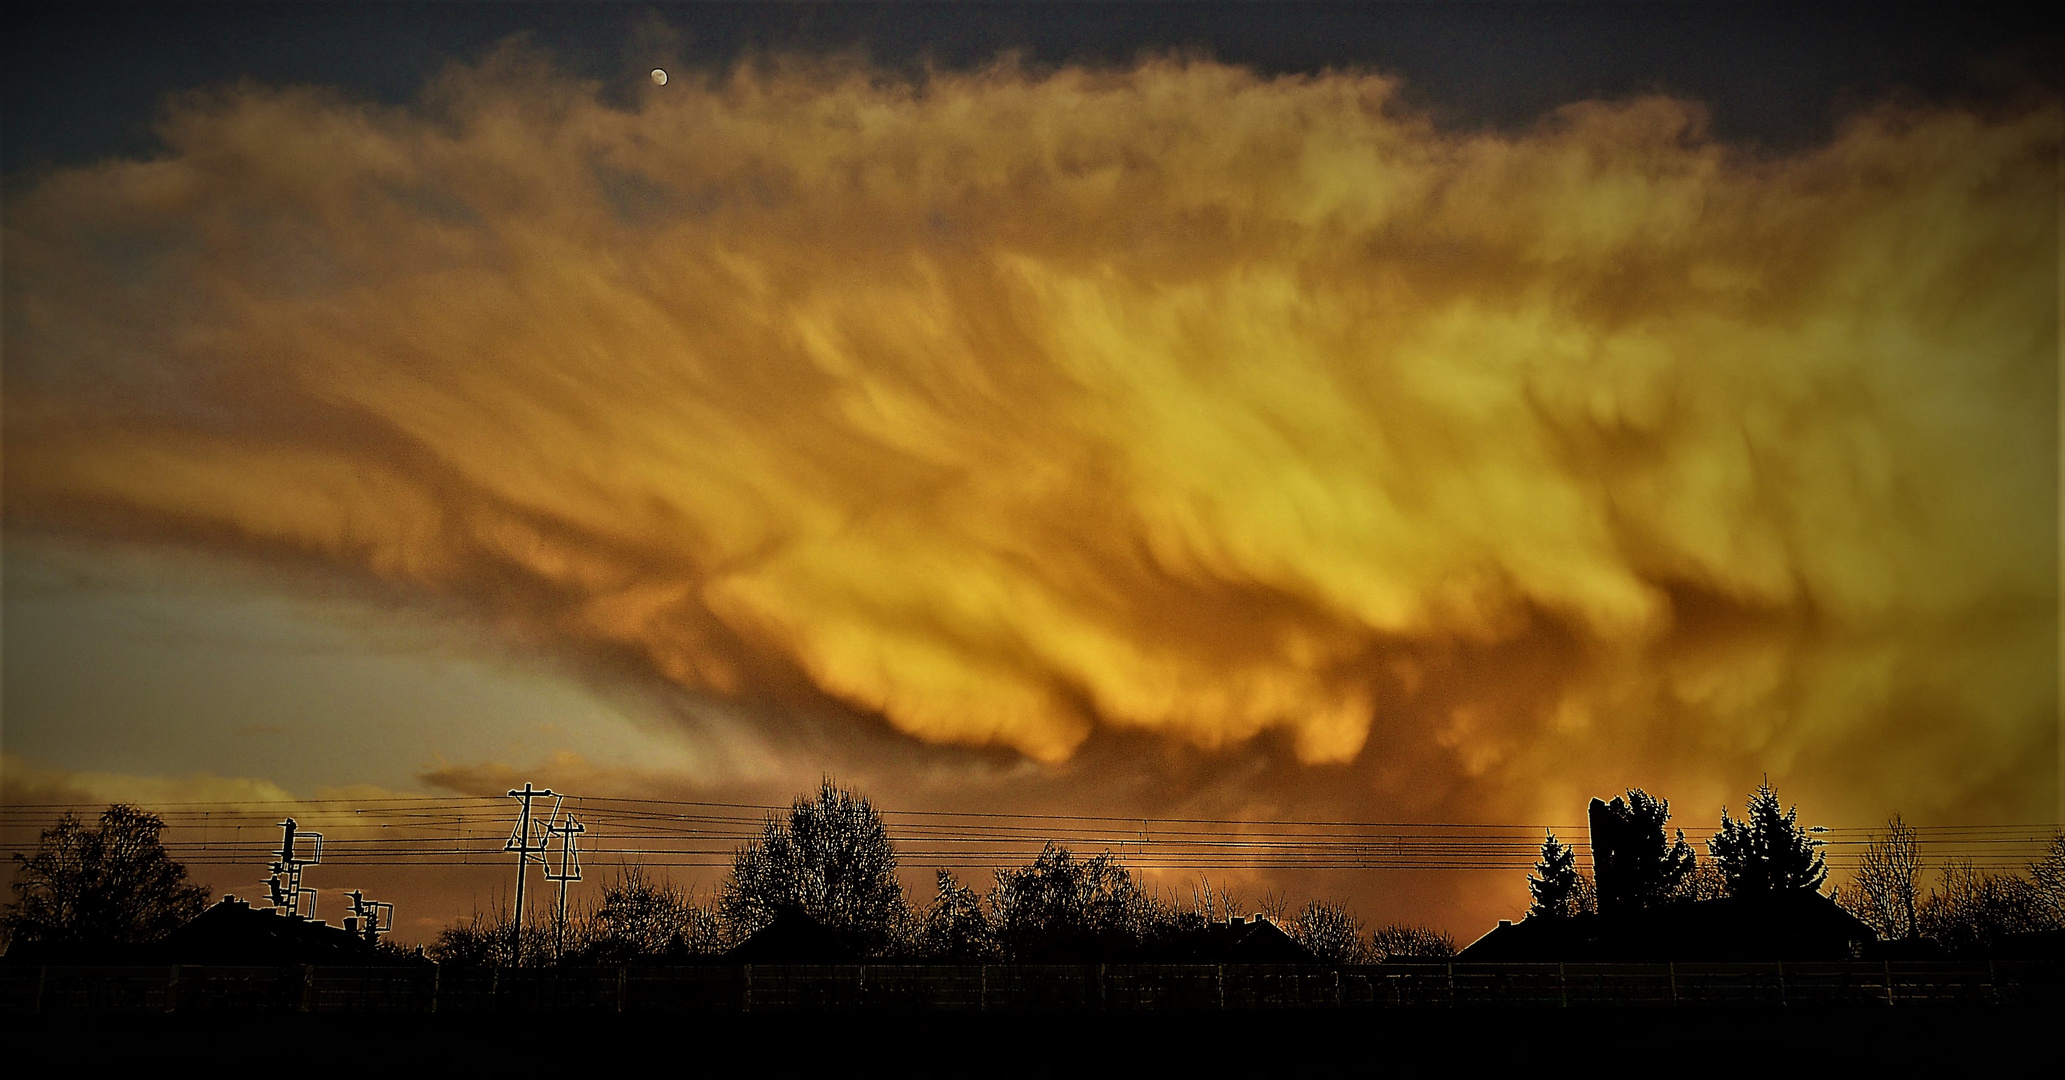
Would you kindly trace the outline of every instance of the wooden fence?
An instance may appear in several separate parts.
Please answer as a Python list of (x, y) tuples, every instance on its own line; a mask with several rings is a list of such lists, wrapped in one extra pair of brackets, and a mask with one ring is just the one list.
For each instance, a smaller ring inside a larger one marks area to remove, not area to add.
[(845, 1010), (999, 1012), (1439, 1009), (1485, 1007), (1878, 1007), (2065, 1002), (2065, 968), (2056, 963), (1661, 964), (1394, 964), (1343, 967), (1239, 965), (749, 965), (566, 967), (504, 970), (409, 967), (50, 966), (0, 965), (0, 1013), (114, 1012), (194, 1013), (237, 1012), (387, 1013), (600, 1012), (650, 1013)]

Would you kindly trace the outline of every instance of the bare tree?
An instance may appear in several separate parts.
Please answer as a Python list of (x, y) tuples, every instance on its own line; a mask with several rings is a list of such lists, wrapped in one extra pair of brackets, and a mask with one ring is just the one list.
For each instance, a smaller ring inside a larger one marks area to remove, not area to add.
[(1996, 874), (1979, 871), (1968, 859), (1953, 859), (1946, 862), (1939, 885), (1919, 907), (1917, 919), (1922, 935), (1932, 938), (1956, 956), (1983, 956), (2005, 939), (2016, 934), (2060, 928), (2036, 881), (2014, 874)]
[(1918, 834), (1895, 813), (1889, 820), (1887, 836), (1871, 836), (1848, 897), (1852, 911), (1875, 930), (1883, 940), (1918, 937), (1920, 930), (1917, 918), (1922, 864)]
[(725, 946), (720, 921), (714, 912), (700, 905), (670, 879), (635, 864), (621, 869), (603, 888), (602, 905), (580, 923), (576, 951), (581, 958), (595, 962), (619, 963), (639, 959), (679, 958), (717, 953)]
[(1008, 958), (1019, 961), (1074, 960), (1092, 956), (1121, 955), (1138, 947), (1162, 916), (1155, 901), (1142, 890), (1129, 870), (1109, 851), (1086, 860), (1076, 858), (1068, 849), (1049, 843), (1035, 861), (1014, 871), (996, 870), (995, 883), (987, 898), (1000, 949)]
[(983, 912), (980, 899), (972, 888), (962, 884), (950, 871), (942, 868), (936, 871), (936, 895), (923, 917), (919, 952), (930, 958), (961, 961), (990, 959), (996, 952), (996, 937), (988, 919)]
[(0, 926), (11, 941), (66, 946), (104, 946), (148, 942), (164, 936), (198, 915), (206, 907), (207, 888), (189, 883), (186, 867), (170, 858), (160, 838), (165, 825), (161, 818), (129, 804), (110, 805), (90, 827), (74, 814), (65, 813), (53, 827), (41, 831), (34, 854), (16, 852), (17, 879), (12, 885), (18, 899), (0, 910)]
[(759, 839), (735, 852), (733, 869), (719, 900), (723, 918), (734, 938), (741, 939), (768, 924), (783, 910), (798, 909), (835, 934), (850, 941), (865, 955), (881, 955), (891, 947), (908, 911), (897, 874), (897, 857), (880, 815), (865, 796), (840, 789), (828, 777), (814, 798), (797, 798), (785, 820), (769, 817)]
[(2054, 921), (2065, 926), (2065, 831), (2054, 832), (2043, 857), (2029, 865), (2031, 874), (2046, 905), (2050, 908)]
[(1362, 935), (1362, 923), (1339, 902), (1314, 900), (1303, 908), (1288, 930), (1293, 939), (1322, 962), (1336, 964), (1361, 963), (1368, 959), (1368, 944)]
[(1678, 883), (1671, 896), (1676, 900), (1690, 902), (1718, 899), (1729, 895), (1727, 880), (1718, 863), (1712, 859), (1699, 859), (1695, 858), (1692, 867)]
[[(427, 950), (430, 959), (450, 967), (500, 968), (515, 966), (511, 946), (516, 941), (513, 916), (506, 899), (500, 899), (489, 911), (476, 907), (469, 917), (441, 930)], [(546, 924), (534, 918), (521, 927), (521, 954), (527, 964), (551, 955), (551, 933)]]
[(1596, 914), (1598, 910), (1598, 891), (1593, 875), (1579, 870), (1575, 890), (1571, 902), (1576, 914)]
[(1444, 959), (1454, 956), (1457, 950), (1453, 939), (1447, 932), (1419, 925), (1405, 924), (1393, 924), (1377, 930), (1372, 936), (1371, 951), (1379, 962), (1413, 959)]

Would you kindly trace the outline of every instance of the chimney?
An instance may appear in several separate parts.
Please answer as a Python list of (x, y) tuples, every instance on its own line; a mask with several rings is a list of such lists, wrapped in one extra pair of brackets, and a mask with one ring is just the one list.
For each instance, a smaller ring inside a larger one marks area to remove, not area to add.
[(1235, 916), (1229, 916), (1228, 923), (1229, 928), (1243, 926), (1245, 922), (1241, 916), (1233, 915)]
[(348, 932), (355, 934), (358, 932), (358, 917), (346, 917), (344, 920), (344, 929)]

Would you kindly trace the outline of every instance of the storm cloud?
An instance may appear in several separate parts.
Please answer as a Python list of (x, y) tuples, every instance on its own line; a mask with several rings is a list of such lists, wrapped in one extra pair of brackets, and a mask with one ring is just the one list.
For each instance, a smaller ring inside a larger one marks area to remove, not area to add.
[(447, 74), (407, 108), (376, 107), (316, 88), (223, 87), (168, 104), (159, 157), (57, 171), (9, 194), (6, 209), (6, 507), (12, 527), (192, 545), (288, 567), (310, 564), (476, 611), (511, 640), (712, 698), (799, 708), (1063, 771), (1126, 757), (1085, 748), (1159, 746), (1192, 760), (1272, 759), (1250, 776), (1292, 802), (1302, 772), (1372, 805), (1555, 819), (1627, 782), (1718, 802), (1770, 775), (1863, 823), (1897, 805), (1916, 818), (2047, 819), (2057, 799), (2057, 102), (1993, 112), (1898, 106), (1858, 113), (1829, 145), (1778, 157), (1708, 139), (1698, 103), (1660, 98), (1572, 103), (1521, 132), (1449, 131), (1401, 104), (1396, 82), (1367, 72), (1272, 78), (1204, 61), (898, 77), (854, 64), (791, 59), (607, 93), (515, 48)]

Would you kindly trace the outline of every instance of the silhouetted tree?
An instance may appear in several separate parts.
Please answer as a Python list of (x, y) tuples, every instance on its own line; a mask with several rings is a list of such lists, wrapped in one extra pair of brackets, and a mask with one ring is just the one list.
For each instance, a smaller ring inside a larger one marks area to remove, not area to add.
[(2053, 921), (2065, 926), (2065, 831), (2054, 832), (2043, 856), (2030, 865), (2031, 875), (2045, 904), (2051, 909)]
[(1922, 904), (1917, 919), (1923, 934), (1939, 943), (1956, 956), (1983, 956), (2009, 935), (2061, 928), (2037, 883), (2020, 875), (1980, 873), (1968, 860), (1954, 859), (1945, 866), (1940, 884)]
[(761, 839), (738, 850), (720, 901), (722, 915), (733, 937), (741, 939), (768, 923), (783, 909), (797, 908), (868, 956), (884, 953), (905, 917), (906, 905), (896, 873), (897, 858), (879, 813), (865, 797), (839, 788), (827, 778), (815, 798), (795, 801), (785, 821), (768, 818)]
[(1419, 925), (1394, 924), (1379, 929), (1372, 935), (1370, 953), (1379, 962), (1416, 959), (1446, 959), (1455, 955), (1456, 948), (1452, 937), (1446, 932)]
[(975, 891), (962, 883), (949, 871), (943, 868), (936, 871), (936, 895), (923, 917), (921, 953), (931, 958), (964, 961), (990, 959), (996, 952), (995, 936)]
[(667, 878), (654, 876), (637, 864), (622, 869), (603, 888), (601, 905), (579, 926), (577, 955), (588, 962), (615, 963), (644, 959), (679, 959), (722, 952), (724, 942), (719, 919)]
[(1579, 879), (1574, 849), (1559, 842), (1552, 831), (1546, 833), (1535, 871), (1527, 880), (1532, 899), (1527, 917), (1564, 917), (1577, 914)]
[(1598, 910), (1598, 895), (1596, 885), (1592, 875), (1580, 871), (1578, 875), (1574, 903), (1575, 912), (1579, 914), (1595, 914)]
[(170, 858), (161, 841), (164, 820), (129, 804), (110, 805), (90, 828), (75, 814), (65, 813), (52, 828), (42, 830), (34, 854), (16, 853), (15, 901), (0, 911), (0, 923), (11, 942), (33, 942), (80, 946), (120, 945), (153, 941), (185, 924), (206, 907), (208, 888), (187, 883), (186, 867)]
[[(506, 903), (499, 903), (490, 911), (476, 908), (469, 917), (441, 930), (426, 951), (429, 958), (442, 965), (454, 967), (497, 968), (513, 966), (511, 948), (514, 941), (511, 911)], [(527, 963), (534, 963), (551, 955), (552, 931), (547, 924), (534, 919), (521, 928), (521, 953)]]
[(1191, 908), (1178, 921), (1179, 925), (1195, 928), (1210, 925), (1238, 915), (1244, 914), (1239, 896), (1224, 886), (1215, 888), (1207, 877), (1201, 875), (1197, 884), (1191, 887)]
[(1851, 887), (1846, 893), (1844, 906), (1872, 928), (1883, 939), (1901, 939), (1919, 936), (1918, 908), (1922, 865), (1918, 834), (1896, 814), (1889, 819), (1887, 836), (1871, 836)]
[(1339, 964), (1361, 963), (1368, 959), (1369, 947), (1362, 935), (1362, 923), (1339, 902), (1314, 900), (1309, 902), (1287, 929), (1293, 939), (1324, 963)]
[(1049, 843), (1033, 863), (1012, 871), (998, 870), (988, 900), (998, 941), (1004, 954), (1012, 960), (1071, 959), (1124, 954), (1138, 946), (1155, 922), (1154, 906), (1125, 867), (1109, 851), (1087, 860), (1077, 860), (1066, 848)]
[(1675, 899), (1684, 878), (1694, 870), (1695, 855), (1679, 829), (1673, 841), (1666, 838), (1665, 825), (1669, 817), (1668, 801), (1652, 797), (1640, 789), (1628, 789), (1625, 799), (1616, 797), (1609, 803), (1593, 798), (1588, 808), (1598, 909), (1604, 915), (1652, 907)]
[(1728, 895), (1726, 879), (1713, 859), (1699, 860), (1696, 855), (1693, 865), (1680, 881), (1671, 896), (1672, 900), (1682, 902), (1695, 902), (1722, 898)]
[(1816, 850), (1823, 845), (1796, 823), (1797, 807), (1781, 813), (1779, 801), (1767, 782), (1749, 797), (1746, 819), (1734, 821), (1724, 807), (1720, 828), (1706, 843), (1726, 882), (1730, 896), (1818, 891), (1828, 875), (1822, 855)]

